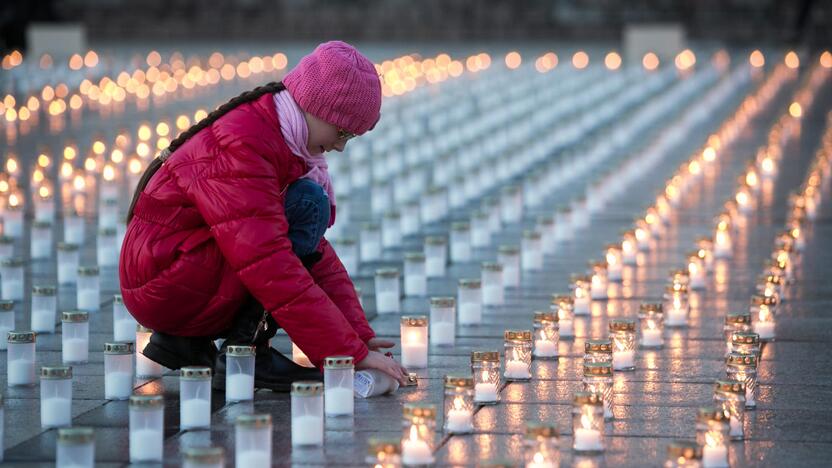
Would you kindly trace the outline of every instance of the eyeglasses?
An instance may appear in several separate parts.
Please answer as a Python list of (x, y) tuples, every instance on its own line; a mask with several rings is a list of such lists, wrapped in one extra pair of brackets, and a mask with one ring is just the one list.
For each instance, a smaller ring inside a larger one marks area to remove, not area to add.
[(343, 129), (338, 129), (338, 139), (340, 140), (347, 141), (357, 136), (356, 134), (347, 131)]

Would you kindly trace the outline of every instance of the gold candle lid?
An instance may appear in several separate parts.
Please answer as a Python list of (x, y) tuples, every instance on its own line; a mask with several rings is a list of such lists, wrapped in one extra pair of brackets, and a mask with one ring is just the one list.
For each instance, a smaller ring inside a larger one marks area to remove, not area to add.
[(445, 237), (439, 236), (427, 236), (424, 241), (426, 245), (442, 246), (447, 244), (447, 240)]
[(0, 267), (22, 267), (25, 263), (23, 259), (21, 258), (8, 258), (6, 259), (0, 260)]
[(444, 384), (445, 388), (455, 388), (459, 387), (466, 388), (474, 388), (474, 381), (472, 376), (446, 375), (444, 379)]
[(610, 251), (610, 250), (614, 251), (618, 251), (622, 250), (620, 245), (618, 244), (607, 244), (604, 248), (605, 251)]
[(38, 286), (33, 286), (32, 291), (32, 296), (54, 296), (57, 291), (57, 287), (50, 285), (42, 285)]
[(726, 358), (726, 365), (743, 366), (747, 366), (756, 368), (758, 364), (758, 358), (756, 354), (752, 354), (740, 353), (733, 352), (728, 354)]
[(504, 339), (508, 341), (532, 341), (532, 332), (529, 330), (506, 330), (504, 333)]
[(95, 276), (99, 274), (99, 266), (79, 266), (77, 272), (80, 276)]
[(395, 210), (391, 210), (382, 215), (387, 219), (400, 219), (401, 215), (399, 211)]
[(618, 331), (631, 332), (635, 332), (636, 324), (635, 320), (629, 319), (611, 319), (608, 325), (610, 331), (614, 332)]
[(610, 339), (589, 339), (585, 341), (585, 352), (602, 353), (612, 353), (612, 343)]
[(184, 451), (184, 459), (190, 462), (200, 464), (219, 464), (223, 462), (225, 457), (225, 450), (221, 447), (216, 447), (213, 446), (209, 447), (187, 447)]
[(583, 365), (583, 376), (612, 376), (613, 372), (612, 363), (606, 362), (585, 362)]
[(427, 316), (403, 316), (400, 320), (401, 326), (414, 327), (423, 327), (427, 326), (428, 322)]
[(382, 458), (378, 455), (382, 454), (388, 457), (401, 455), (401, 438), (381, 437), (372, 437), (368, 439), (368, 449), (367, 454), (371, 457)]
[(733, 311), (735, 312), (730, 312), (726, 315), (725, 320), (725, 325), (744, 325), (751, 324), (751, 316), (749, 312), (740, 311), (742, 312)]
[(675, 440), (668, 445), (667, 450), (668, 458), (676, 460), (674, 459), (682, 458), (686, 460), (697, 460), (702, 458), (701, 448), (696, 443), (691, 441)]
[(324, 359), (324, 368), (331, 369), (352, 369), (354, 366), (354, 358), (351, 356), (331, 356)]
[(47, 221), (35, 221), (31, 224), (33, 229), (44, 230), (50, 230), (52, 227), (52, 223)]
[(559, 317), (555, 312), (551, 311), (535, 311), (534, 314), (534, 320), (533, 318), (534, 323), (551, 322), (559, 322)]
[(378, 231), (381, 229), (379, 224), (374, 222), (368, 222), (362, 224), (361, 229), (363, 231)]
[(587, 283), (591, 282), (591, 277), (587, 275), (571, 275), (570, 279), (572, 284), (576, 285), (579, 283)]
[(659, 314), (663, 313), (663, 303), (641, 303), (638, 310), (642, 313), (654, 313)]
[(72, 427), (68, 428), (60, 428), (58, 431), (58, 441), (63, 444), (74, 445), (80, 445), (89, 443), (94, 440), (94, 432), (92, 428), (88, 427)]
[(399, 270), (395, 268), (383, 268), (381, 269), (377, 269), (375, 273), (376, 277), (387, 278), (399, 278)]
[(238, 426), (242, 426), (248, 428), (268, 428), (272, 423), (272, 418), (270, 414), (244, 414), (236, 417), (235, 424)]
[(226, 349), (227, 356), (244, 357), (250, 356), (254, 356), (255, 352), (255, 347), (246, 345), (229, 345)]
[(408, 419), (420, 418), (427, 419), (436, 419), (436, 406), (432, 404), (416, 403), (405, 403), (403, 407), (403, 418)]
[(558, 429), (555, 425), (550, 425), (538, 422), (527, 422), (526, 427), (525, 438), (528, 440), (535, 440), (539, 438), (559, 438), (559, 433)]
[(134, 344), (130, 342), (110, 342), (104, 344), (104, 353), (114, 355), (121, 355), (132, 354), (134, 351)]
[(513, 256), (515, 255), (519, 255), (520, 250), (518, 246), (512, 245), (499, 245), (498, 248), (498, 254), (505, 255)]
[(334, 241), (334, 243), (346, 246), (353, 246), (357, 244), (357, 240), (355, 238), (349, 237), (344, 237), (346, 238), (341, 238)]
[(606, 271), (607, 267), (607, 265), (606, 261), (605, 261), (592, 260), (588, 262), (590, 269), (600, 271)]
[(574, 305), (574, 298), (570, 295), (562, 294), (552, 294), (551, 304), (559, 306), (564, 303), (568, 305)]
[(677, 283), (675, 284), (666, 286), (665, 289), (666, 293), (671, 294), (675, 294), (677, 293), (682, 294), (686, 294), (688, 289), (686, 284), (682, 284)]
[(522, 235), (524, 239), (534, 240), (538, 240), (542, 238), (542, 233), (538, 231), (534, 230), (524, 230)]
[(211, 378), (211, 368), (207, 367), (191, 366), (180, 368), (180, 378), (184, 380), (202, 380)]
[(765, 305), (768, 306), (773, 306), (777, 305), (777, 300), (775, 296), (770, 296), (754, 295), (751, 299), (751, 304), (757, 306)]
[(734, 332), (731, 336), (731, 340), (732, 344), (760, 345), (760, 339), (759, 334), (752, 332)]
[(11, 237), (6, 235), (0, 235), (0, 244), (13, 244), (14, 242), (14, 238)]
[(477, 278), (463, 278), (458, 280), (459, 287), (467, 289), (477, 289), (481, 288), (481, 279)]
[(466, 231), (470, 229), (470, 223), (466, 221), (458, 221), (451, 223), (451, 230), (454, 231)]
[(735, 393), (744, 395), (746, 390), (746, 386), (744, 382), (739, 381), (735, 380), (724, 379), (720, 379), (715, 382), (715, 391), (722, 392)]
[(74, 310), (72, 311), (66, 311), (62, 312), (61, 317), (62, 322), (75, 323), (81, 323), (89, 321), (89, 313), (85, 311)]
[(773, 283), (778, 285), (783, 283), (784, 282), (784, 278), (783, 277), (779, 275), (770, 274), (768, 275), (763, 275), (762, 279), (765, 282)]
[(406, 382), (404, 386), (409, 387), (414, 386), (418, 386), (419, 377), (417, 373), (413, 372), (409, 372), (407, 376)]
[(421, 252), (408, 252), (404, 254), (404, 260), (410, 262), (414, 262), (421, 263), (425, 262), (426, 258), (425, 254)]
[(456, 303), (456, 299), (453, 297), (432, 297), (430, 300), (430, 305), (434, 307), (447, 308), (454, 307)]
[(501, 263), (495, 262), (483, 262), (481, 266), (482, 270), (489, 271), (498, 272), (502, 272), (503, 270), (503, 266)]
[(73, 374), (72, 373), (72, 367), (66, 366), (57, 366), (53, 367), (49, 366), (49, 367), (41, 367), (40, 377), (43, 379), (71, 379)]
[(17, 344), (34, 343), (36, 339), (36, 334), (32, 331), (9, 331), (7, 335), (7, 342), (11, 344)]
[(706, 422), (714, 420), (717, 421), (726, 421), (727, 419), (726, 415), (724, 410), (720, 408), (710, 407), (699, 407), (697, 415), (697, 420), (701, 422)]
[(162, 395), (131, 395), (129, 399), (129, 406), (136, 408), (162, 408), (164, 404), (164, 399)]
[(601, 406), (603, 403), (603, 398), (601, 394), (597, 393), (580, 391), (575, 393), (573, 400), (573, 404), (578, 405), (586, 405)]
[(291, 395), (296, 396), (315, 396), (323, 394), (323, 383), (318, 381), (297, 381), (292, 383), (291, 388)]
[(116, 229), (111, 227), (104, 227), (106, 228), (101, 228), (99, 231), (99, 235), (104, 236), (115, 236), (117, 233)]
[(550, 225), (554, 224), (554, 217), (550, 215), (542, 215), (537, 218), (537, 220), (538, 224), (545, 225)]
[(14, 301), (12, 300), (0, 300), (0, 311), (13, 311), (14, 309)]
[(475, 351), (471, 353), (471, 362), (499, 362), (499, 352), (495, 351)]

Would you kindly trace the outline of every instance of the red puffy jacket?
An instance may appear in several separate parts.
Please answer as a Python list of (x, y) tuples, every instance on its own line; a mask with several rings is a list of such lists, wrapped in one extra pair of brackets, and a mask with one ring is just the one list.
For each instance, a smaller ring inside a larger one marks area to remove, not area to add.
[(330, 244), (324, 238), (318, 246), (323, 258), (309, 272), (292, 251), (283, 201), (287, 187), (308, 171), (302, 159), (292, 154), (282, 136), (272, 94), (267, 94), (252, 102), (238, 106), (180, 146), (154, 175), (139, 198), (121, 250), (119, 269), (122, 296), (128, 309), (142, 326), (180, 336), (211, 336), (226, 330), (249, 291), (270, 313), (318, 368), (326, 356), (351, 355), (357, 363), (367, 355), (366, 341), (374, 337), (349, 276)]

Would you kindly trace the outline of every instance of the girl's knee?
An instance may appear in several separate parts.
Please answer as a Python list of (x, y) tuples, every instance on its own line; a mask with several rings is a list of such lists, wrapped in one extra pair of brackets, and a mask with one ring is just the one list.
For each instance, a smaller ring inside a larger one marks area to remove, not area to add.
[(330, 215), (330, 206), (328, 196), (321, 186), (310, 180), (302, 179), (292, 183), (286, 193), (285, 208), (289, 229), (289, 237), (293, 245), (293, 249), (298, 256), (307, 255), (315, 251), (329, 223)]

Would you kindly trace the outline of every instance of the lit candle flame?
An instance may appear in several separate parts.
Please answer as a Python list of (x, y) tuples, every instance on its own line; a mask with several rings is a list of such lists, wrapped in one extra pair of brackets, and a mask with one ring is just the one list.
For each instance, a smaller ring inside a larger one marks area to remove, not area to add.
[(464, 409), (464, 401), (462, 397), (463, 396), (456, 396), (454, 400), (454, 404), (453, 405), (455, 410), (460, 411)]
[(48, 198), (51, 194), (49, 189), (46, 185), (39, 187), (38, 192), (39, 196), (44, 199)]
[(11, 207), (15, 207), (19, 205), (20, 201), (18, 195), (13, 193), (9, 195), (9, 204)]
[(538, 452), (533, 456), (533, 462), (537, 464), (542, 464), (545, 460), (545, 458), (542, 453)]
[(79, 174), (78, 174), (74, 177), (73, 184), (75, 190), (80, 191), (84, 190), (86, 186), (86, 182), (83, 176)]
[(593, 419), (592, 415), (585, 412), (583, 413), (580, 419), (581, 427), (584, 429), (592, 429), (592, 425)]
[(114, 180), (115, 176), (115, 171), (114, 167), (108, 164), (104, 166), (103, 173), (102, 175), (105, 181), (110, 182)]
[(409, 437), (409, 440), (414, 442), (419, 440), (418, 433), (418, 431), (416, 425), (411, 425)]

